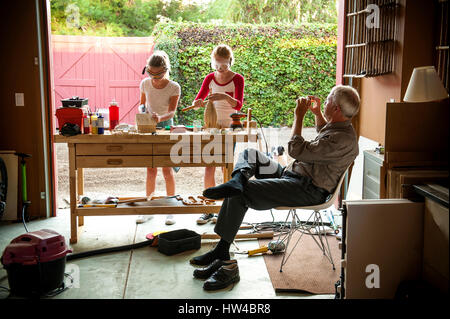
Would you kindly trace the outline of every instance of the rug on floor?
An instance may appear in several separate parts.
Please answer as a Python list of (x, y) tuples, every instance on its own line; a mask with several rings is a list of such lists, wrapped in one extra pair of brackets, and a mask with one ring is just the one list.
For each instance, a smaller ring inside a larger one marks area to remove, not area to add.
[[(280, 254), (273, 254), (269, 253), (264, 256), (265, 263), (273, 286), (276, 292), (307, 292), (313, 294), (335, 294), (335, 284), (339, 279), (341, 271), (340, 265), (341, 251), (339, 250), (338, 241), (335, 236), (328, 236), (328, 241), (335, 266), (335, 270), (332, 269), (332, 265), (319, 248), (311, 235), (303, 235), (287, 262), (283, 267), (283, 271), (280, 273), (280, 267), (283, 256)], [(292, 237), (290, 245), (294, 245), (301, 233), (295, 232)], [(259, 239), (259, 245), (266, 245), (271, 241), (267, 239)]]

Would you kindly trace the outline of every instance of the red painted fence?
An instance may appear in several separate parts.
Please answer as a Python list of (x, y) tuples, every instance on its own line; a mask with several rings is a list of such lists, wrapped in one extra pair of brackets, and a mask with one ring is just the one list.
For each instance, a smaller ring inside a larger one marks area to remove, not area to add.
[(120, 109), (120, 123), (135, 124), (135, 116), (140, 99), (139, 84), (144, 77), (142, 70), (145, 65), (146, 61), (153, 51), (153, 39), (149, 37), (125, 37), (121, 38), (107, 37), (53, 35), (51, 40), (52, 46), (54, 81), (54, 95), (55, 107), (61, 107), (60, 100), (76, 96), (89, 99), (89, 105), (92, 111), (102, 108), (108, 108), (109, 102), (114, 99), (118, 102)]

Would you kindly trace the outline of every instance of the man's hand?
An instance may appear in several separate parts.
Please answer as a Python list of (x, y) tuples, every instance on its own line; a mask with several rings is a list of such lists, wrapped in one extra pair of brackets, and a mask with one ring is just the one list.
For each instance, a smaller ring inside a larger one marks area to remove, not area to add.
[(294, 113), (296, 116), (297, 117), (304, 117), (311, 104), (311, 100), (309, 98), (303, 97), (301, 97), (296, 100), (297, 107), (296, 105), (296, 107)]
[(320, 98), (313, 96), (308, 96), (308, 97), (312, 102), (310, 105), (309, 109), (316, 115), (320, 115), (321, 111), (321, 102)]

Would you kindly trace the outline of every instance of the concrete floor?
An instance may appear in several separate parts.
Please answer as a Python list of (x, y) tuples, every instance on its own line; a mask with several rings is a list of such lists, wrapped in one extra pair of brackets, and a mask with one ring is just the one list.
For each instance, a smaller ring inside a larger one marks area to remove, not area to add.
[[(189, 264), (189, 259), (210, 250), (216, 242), (203, 239), (200, 251), (190, 251), (169, 257), (158, 252), (156, 248), (147, 247), (125, 252), (114, 253), (75, 260), (67, 264), (65, 272), (71, 272), (73, 277), (78, 278), (73, 287), (53, 298), (64, 299), (159, 299), (208, 299), (213, 298), (222, 299), (239, 299), (328, 298), (334, 298), (334, 295), (318, 295), (275, 293), (268, 274), (263, 257), (248, 258), (246, 254), (234, 254), (234, 258), (238, 260), (241, 280), (234, 287), (215, 292), (206, 292), (202, 289), (203, 281), (193, 278), (192, 273), (195, 268)], [(175, 215), (176, 225), (165, 226), (165, 215), (154, 215), (153, 219), (141, 225), (135, 223), (136, 216), (119, 216), (85, 217), (85, 225), (79, 230), (79, 240), (77, 244), (72, 245), (73, 252), (78, 252), (145, 241), (145, 234), (161, 230), (189, 229), (201, 233), (213, 233), (213, 224), (200, 226), (196, 224), (197, 215)], [(378, 144), (361, 137), (359, 142), (360, 152), (355, 164), (349, 185), (347, 199), (361, 199), (362, 191), (363, 150), (372, 149)], [(28, 229), (32, 231), (48, 228), (56, 231), (69, 240), (69, 209), (59, 209), (57, 217), (29, 222)], [(2, 252), (11, 240), (25, 232), (23, 225), (17, 222), (16, 224), (0, 224), (0, 251)], [(270, 211), (255, 211), (250, 209), (243, 222), (267, 222), (273, 220)], [(236, 241), (236, 246), (231, 246), (231, 251), (245, 251), (259, 247), (257, 240)], [(283, 145), (286, 139), (278, 134), (267, 134), (268, 137), (275, 136), (276, 141), (269, 140), (268, 145)], [(0, 268), (0, 286), (8, 286), (6, 270)], [(274, 211), (274, 221), (284, 221), (286, 212)], [(306, 129), (305, 134), (311, 140), (317, 133), (312, 129)], [(0, 299), (7, 297), (4, 290), (0, 289)]]
[[(195, 279), (192, 275), (194, 267), (189, 264), (189, 259), (210, 250), (216, 242), (212, 240), (202, 240), (202, 248), (197, 251), (189, 251), (172, 256), (167, 256), (157, 251), (157, 247), (146, 247), (130, 251), (112, 253), (71, 261), (66, 264), (66, 273), (70, 273), (75, 280), (72, 288), (53, 298), (58, 299), (176, 299), (255, 299), (298, 298), (334, 298), (334, 295), (320, 295), (275, 293), (268, 274), (263, 257), (250, 258), (244, 254), (234, 254), (234, 258), (238, 260), (241, 281), (233, 287), (214, 292), (207, 292), (202, 289), (203, 281)], [(80, 228), (78, 243), (71, 245), (73, 252), (78, 252), (145, 241), (145, 234), (160, 230), (190, 229), (200, 233), (213, 233), (214, 224), (197, 225), (195, 221), (198, 215), (175, 215), (176, 225), (165, 226), (165, 215), (155, 215), (147, 222), (138, 226), (135, 222), (136, 216), (118, 216), (86, 217), (84, 226)], [(59, 210), (57, 217), (27, 223), (28, 230), (52, 229), (63, 235), (68, 243), (69, 237), (69, 210)], [(2, 252), (12, 239), (24, 233), (25, 229), (21, 223), (0, 225), (0, 248)], [(272, 221), (271, 211), (257, 211), (249, 210), (243, 222), (263, 222)], [(259, 247), (257, 240), (236, 241), (236, 246), (231, 246), (231, 252), (240, 252)], [(8, 286), (6, 270), (0, 269), (0, 286)], [(285, 221), (285, 212), (274, 211), (274, 221)], [(0, 300), (8, 295), (0, 288)], [(71, 284), (67, 278), (66, 283)]]

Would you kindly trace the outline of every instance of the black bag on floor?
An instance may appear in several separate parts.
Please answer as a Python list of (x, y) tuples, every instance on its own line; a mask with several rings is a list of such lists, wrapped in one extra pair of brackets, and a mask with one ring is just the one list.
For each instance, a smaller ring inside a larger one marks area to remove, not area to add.
[(180, 253), (186, 251), (190, 250), (194, 250), (200, 249), (201, 245), (201, 236), (197, 233), (193, 231), (185, 229), (181, 229), (172, 231), (159, 234), (158, 247), (158, 251), (168, 256)]

